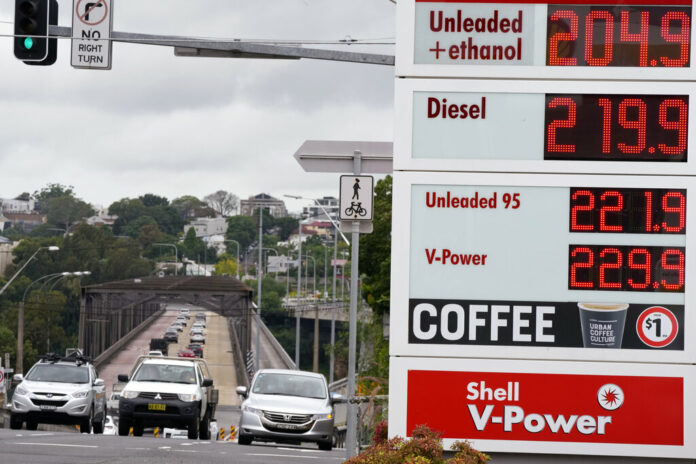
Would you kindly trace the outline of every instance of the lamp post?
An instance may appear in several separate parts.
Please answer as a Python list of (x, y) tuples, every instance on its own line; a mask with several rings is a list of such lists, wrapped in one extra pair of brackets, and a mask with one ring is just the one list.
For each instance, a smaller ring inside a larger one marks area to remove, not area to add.
[(262, 273), (263, 235), (263, 207), (258, 207), (259, 215), (259, 243), (258, 247), (259, 249), (257, 271), (257, 309), (256, 313), (257, 323), (257, 328), (255, 344), (255, 350), (256, 354), (255, 359), (255, 368), (258, 372), (260, 365), (260, 327), (261, 321), (260, 317), (261, 311), (262, 281)]
[[(333, 278), (333, 296), (334, 294), (332, 309), (331, 332), (331, 346), (332, 348), (330, 354), (330, 379), (329, 383), (333, 383), (334, 359), (335, 330), (336, 312), (335, 305), (336, 283), (336, 260), (337, 240), (339, 233), (347, 245), (351, 244), (340, 229), (340, 226), (333, 220), (328, 212), (320, 202), (316, 199), (293, 195), (287, 195), (286, 193), (285, 197), (296, 199), (310, 200), (320, 207), (334, 228), (335, 232), (334, 239), (334, 255)], [(298, 321), (298, 340), (299, 338), (299, 319)], [(298, 275), (302, 274), (298, 271)]]
[(165, 243), (154, 243), (151, 245), (156, 246), (169, 246), (174, 247), (175, 251), (175, 276), (177, 275), (178, 259), (178, 249), (176, 245), (175, 244)]
[(231, 239), (227, 239), (223, 241), (226, 242), (232, 242), (236, 244), (237, 255), (236, 276), (237, 280), (241, 279), (240, 278), (239, 270), (240, 264), (240, 245), (238, 241)]
[(70, 275), (66, 272), (64, 273), (54, 273), (43, 276), (31, 282), (27, 287), (19, 304), (18, 313), (17, 347), (17, 352), (16, 367), (17, 373), (23, 373), (23, 355), (24, 333), (24, 309), (27, 293), (32, 286), (37, 282), (56, 276)]
[[(77, 272), (68, 273), (68, 275), (62, 275), (55, 279), (53, 281), (48, 291), (48, 294), (52, 293), (53, 290), (58, 283), (65, 278), (72, 276), (77, 277), (87, 276), (91, 275), (91, 271), (75, 271)], [(47, 353), (50, 352), (50, 331), (51, 313), (49, 310), (47, 321), (47, 339), (46, 343)], [(44, 286), (48, 284), (51, 279), (49, 279), (42, 284), (41, 291)]]
[(59, 251), (59, 247), (55, 246), (49, 246), (47, 247), (41, 247), (36, 250), (27, 260), (22, 266), (8, 281), (0, 290), (0, 295), (2, 295), (9, 286), (14, 280), (25, 268), (38, 253), (42, 250), (47, 250), (52, 252)]

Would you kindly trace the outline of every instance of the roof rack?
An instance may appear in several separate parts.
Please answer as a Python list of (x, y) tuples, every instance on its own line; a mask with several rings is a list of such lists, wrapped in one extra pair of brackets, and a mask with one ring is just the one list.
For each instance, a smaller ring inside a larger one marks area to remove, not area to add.
[(67, 356), (62, 356), (56, 353), (47, 353), (40, 357), (40, 361), (53, 363), (60, 362), (68, 362), (75, 363), (79, 366), (85, 364), (90, 363), (92, 359), (90, 357), (83, 355), (81, 351), (78, 350)]

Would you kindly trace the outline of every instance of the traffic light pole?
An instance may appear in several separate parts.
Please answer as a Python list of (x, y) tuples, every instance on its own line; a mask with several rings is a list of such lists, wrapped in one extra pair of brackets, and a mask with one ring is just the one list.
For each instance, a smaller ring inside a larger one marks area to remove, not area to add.
[[(292, 59), (311, 59), (394, 66), (394, 55), (388, 55), (330, 50), (267, 44), (237, 40), (213, 40), (191, 37), (145, 34), (113, 31), (111, 41), (119, 42), (174, 47), (176, 56), (190, 56), (232, 58)], [(72, 38), (72, 27), (53, 26), (49, 26), (49, 37)]]

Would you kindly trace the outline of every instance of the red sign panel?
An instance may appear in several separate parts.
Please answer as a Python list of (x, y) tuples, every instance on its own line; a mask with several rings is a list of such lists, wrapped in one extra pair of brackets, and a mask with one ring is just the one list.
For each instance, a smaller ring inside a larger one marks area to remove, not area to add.
[(408, 435), (417, 425), (424, 424), (443, 433), (443, 438), (478, 440), (509, 440), (622, 444), (667, 445), (684, 446), (684, 379), (680, 377), (660, 377), (516, 373), (466, 372), (411, 370), (408, 372), (407, 425)]

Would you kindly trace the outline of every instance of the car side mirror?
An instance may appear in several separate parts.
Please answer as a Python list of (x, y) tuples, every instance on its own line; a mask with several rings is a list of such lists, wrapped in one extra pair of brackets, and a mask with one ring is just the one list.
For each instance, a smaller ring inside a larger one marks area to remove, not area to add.
[(24, 380), (24, 378), (22, 374), (15, 374), (13, 377), (13, 381), (16, 382), (20, 382)]
[(203, 379), (202, 386), (205, 387), (209, 387), (213, 386), (213, 379)]
[(247, 387), (243, 386), (238, 386), (236, 389), (236, 393), (244, 397), (247, 397), (248, 393)]
[(94, 382), (94, 386), (100, 387), (104, 386), (104, 380), (100, 378), (96, 378)]
[(330, 399), (332, 404), (345, 403), (347, 403), (347, 398), (339, 393), (331, 392), (330, 395)]
[(129, 380), (129, 379), (128, 375), (124, 374), (119, 374), (117, 377), (118, 381), (121, 382), (128, 382)]

